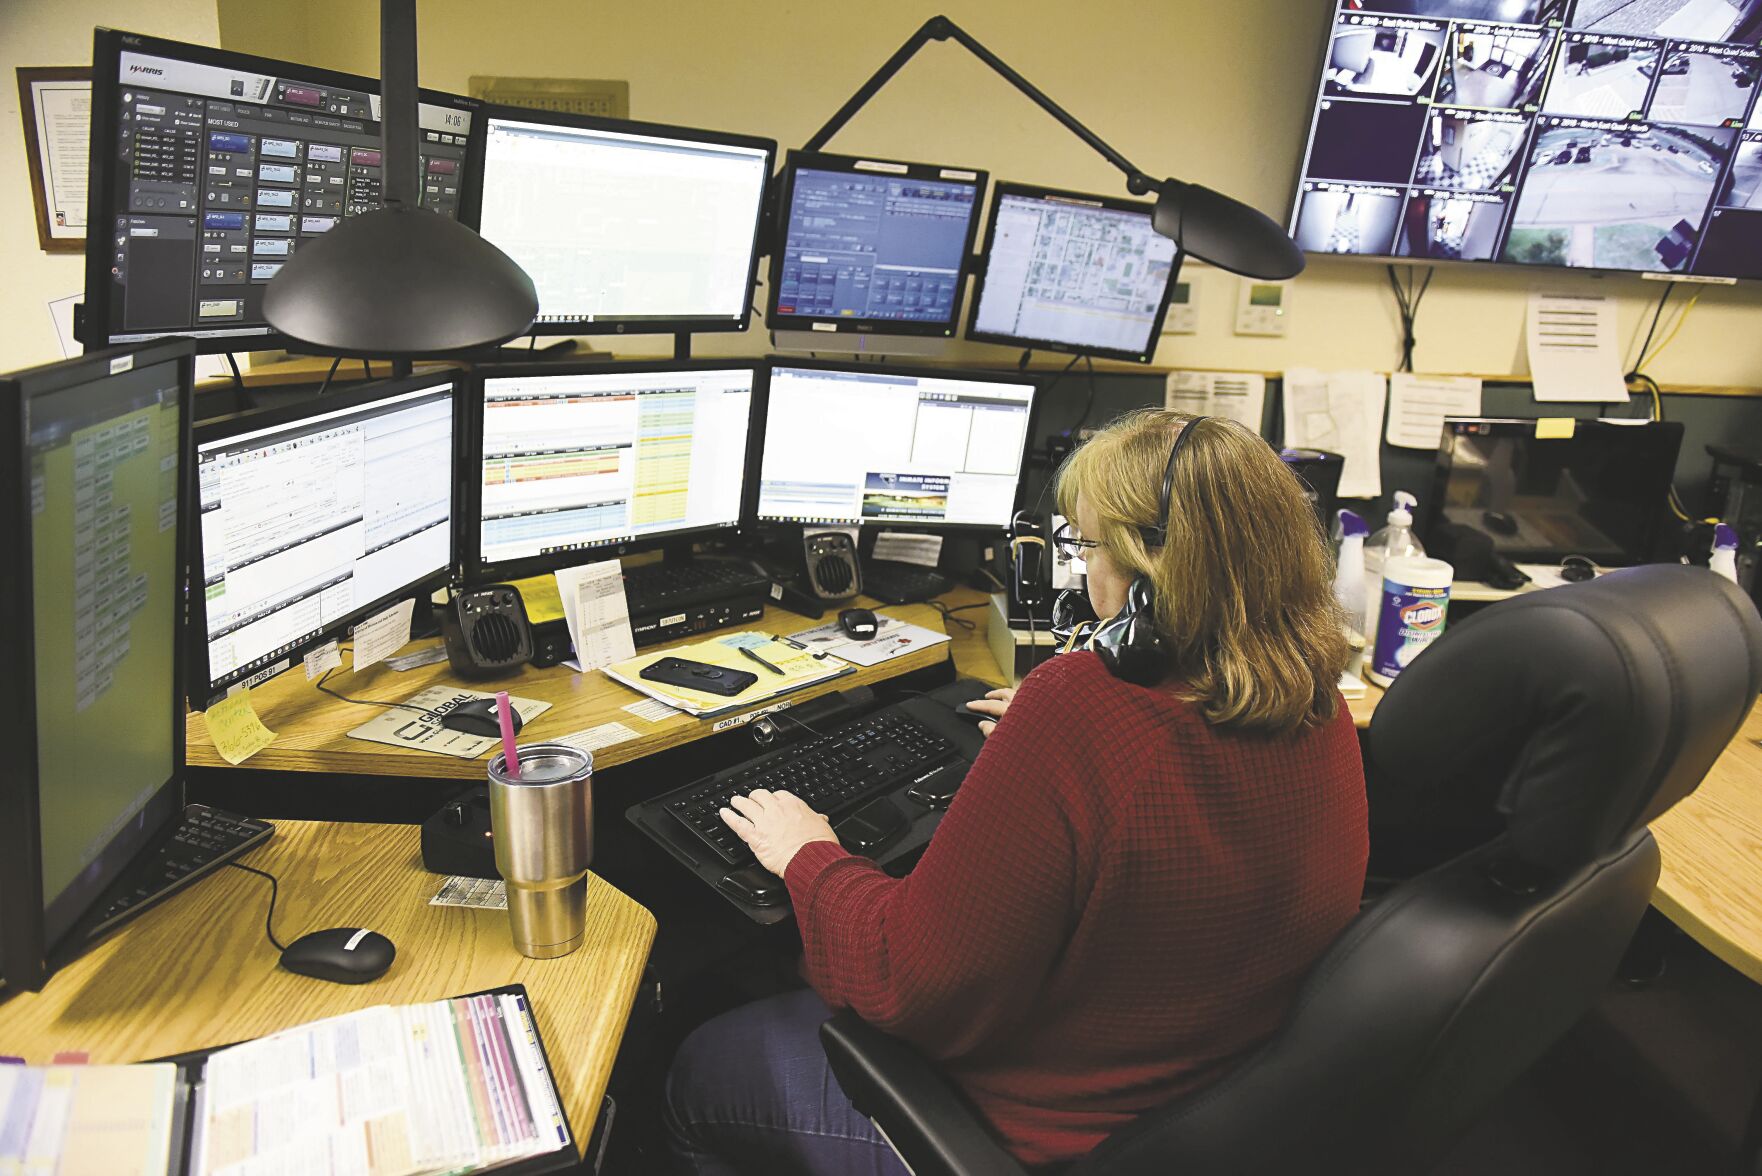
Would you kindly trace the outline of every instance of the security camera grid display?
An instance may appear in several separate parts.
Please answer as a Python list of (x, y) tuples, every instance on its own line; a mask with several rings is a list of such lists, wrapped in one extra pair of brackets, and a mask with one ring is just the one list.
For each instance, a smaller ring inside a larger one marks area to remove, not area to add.
[(1292, 231), (1300, 247), (1310, 252), (1762, 278), (1762, 0), (1339, 0), (1326, 51), (1311, 134), (1293, 214)]

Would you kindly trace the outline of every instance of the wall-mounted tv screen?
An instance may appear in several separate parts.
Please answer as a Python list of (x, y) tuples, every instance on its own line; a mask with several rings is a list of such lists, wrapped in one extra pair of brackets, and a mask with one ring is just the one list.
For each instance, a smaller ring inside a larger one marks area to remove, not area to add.
[(1468, 261), (1741, 278), (1762, 278), (1762, 0), (1336, 0), (1312, 123), (1290, 224), (1298, 244), (1307, 252), (1427, 261)]

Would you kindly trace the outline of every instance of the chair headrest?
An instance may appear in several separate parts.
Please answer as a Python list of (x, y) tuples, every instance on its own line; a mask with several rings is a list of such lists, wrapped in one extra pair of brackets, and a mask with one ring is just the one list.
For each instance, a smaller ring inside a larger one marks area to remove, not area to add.
[(1654, 565), (1610, 573), (1594, 581), (1530, 594), (1493, 606), (1453, 627), (1398, 677), (1374, 715), (1368, 742), (1375, 768), (1400, 786), (1450, 796), (1463, 789), (1497, 788), (1496, 807), (1508, 820), (1510, 850), (1521, 860), (1552, 871), (1572, 870), (1592, 860), (1692, 792), (1741, 727), (1762, 688), (1762, 622), (1752, 601), (1730, 582), (1700, 568)]

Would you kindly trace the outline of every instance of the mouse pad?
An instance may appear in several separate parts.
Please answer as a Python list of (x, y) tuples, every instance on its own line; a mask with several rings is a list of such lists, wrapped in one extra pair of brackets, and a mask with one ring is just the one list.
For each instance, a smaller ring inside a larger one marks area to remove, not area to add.
[[(425, 689), (408, 698), (401, 707), (391, 708), (348, 734), (352, 738), (415, 750), (442, 754), (468, 760), (480, 758), (499, 746), (499, 738), (478, 736), (445, 728), (441, 724), (442, 718), (459, 704), (474, 699), (495, 697), (493, 692), (478, 692), (444, 685)], [(510, 701), (524, 724), (528, 725), (551, 708), (551, 703), (511, 696)], [(523, 744), (542, 741), (528, 737), (524, 725), (518, 739)]]

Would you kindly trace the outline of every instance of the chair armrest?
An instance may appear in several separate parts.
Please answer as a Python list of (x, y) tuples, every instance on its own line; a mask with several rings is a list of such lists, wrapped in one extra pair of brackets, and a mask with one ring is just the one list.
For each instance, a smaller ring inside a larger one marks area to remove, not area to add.
[(939, 1070), (906, 1044), (870, 1026), (846, 1009), (821, 1026), (820, 1039), (838, 1083), (859, 1111), (875, 1122), (915, 1176), (1026, 1176), (1022, 1166), (1002, 1148), (965, 1097)]

